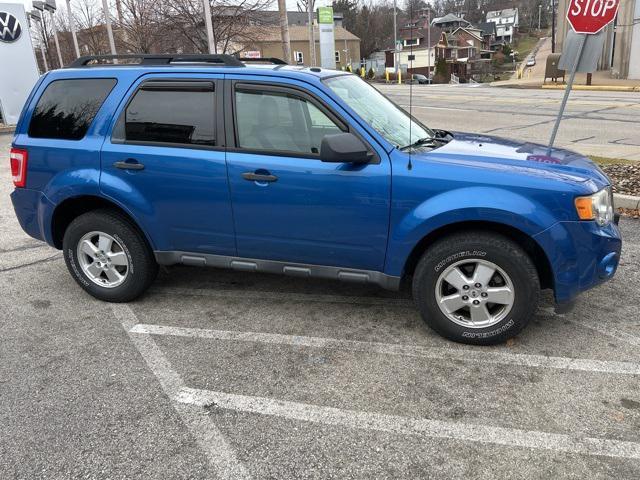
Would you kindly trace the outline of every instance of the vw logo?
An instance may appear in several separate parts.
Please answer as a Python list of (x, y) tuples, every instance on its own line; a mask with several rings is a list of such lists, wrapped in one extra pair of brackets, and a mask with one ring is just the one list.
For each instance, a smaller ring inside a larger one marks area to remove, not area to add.
[(0, 41), (8, 43), (14, 42), (19, 39), (22, 31), (21, 26), (16, 17), (6, 12), (0, 12)]

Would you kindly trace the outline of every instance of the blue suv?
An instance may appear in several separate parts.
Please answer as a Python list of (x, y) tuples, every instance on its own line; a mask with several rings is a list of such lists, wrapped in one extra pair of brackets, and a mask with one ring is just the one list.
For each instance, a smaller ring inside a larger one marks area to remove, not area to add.
[(291, 66), (275, 59), (254, 63), (223, 55), (203, 56), (159, 55), (127, 57), (82, 57), (69, 67), (42, 75), (27, 101), (17, 127), (11, 150), (11, 169), (16, 188), (11, 196), (19, 222), (28, 234), (62, 250), (71, 276), (90, 294), (105, 301), (127, 302), (141, 295), (155, 279), (159, 265), (183, 264), (371, 283), (389, 289), (410, 288), (425, 323), (449, 339), (472, 344), (498, 343), (518, 333), (535, 313), (540, 289), (553, 289), (557, 303), (566, 308), (578, 294), (614, 276), (622, 246), (608, 178), (586, 157), (557, 148), (548, 155), (545, 146), (427, 128), (355, 75), (329, 70)]

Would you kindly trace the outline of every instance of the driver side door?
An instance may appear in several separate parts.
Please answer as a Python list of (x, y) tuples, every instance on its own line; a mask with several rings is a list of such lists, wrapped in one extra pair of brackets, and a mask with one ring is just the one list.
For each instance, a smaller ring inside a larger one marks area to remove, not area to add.
[[(330, 106), (313, 93), (297, 85), (255, 81), (229, 81), (224, 92), (228, 95), (226, 120), (227, 140), (227, 161), (238, 253), (240, 257), (342, 267), (378, 271), (383, 269), (388, 233), (391, 186), (390, 164), (387, 155), (380, 147), (374, 148), (363, 132), (355, 130)], [(376, 157), (370, 164), (325, 163), (320, 160), (319, 150), (323, 136), (348, 131), (358, 134), (369, 146)]]

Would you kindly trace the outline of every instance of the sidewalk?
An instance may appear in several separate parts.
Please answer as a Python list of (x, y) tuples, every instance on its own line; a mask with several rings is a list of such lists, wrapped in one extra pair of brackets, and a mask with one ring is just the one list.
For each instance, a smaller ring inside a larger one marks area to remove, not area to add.
[[(577, 74), (573, 88), (577, 90), (612, 91), (619, 91), (640, 92), (640, 80), (615, 79), (610, 77), (609, 71), (598, 71), (593, 73), (591, 86), (586, 86), (586, 74)], [(555, 84), (549, 80), (544, 85), (544, 78), (532, 76), (528, 78), (525, 72), (525, 78), (518, 80), (513, 79), (504, 81), (493, 82), (489, 85), (493, 87), (518, 88), (564, 89), (567, 84), (561, 83)], [(544, 61), (541, 58), (540, 62)]]

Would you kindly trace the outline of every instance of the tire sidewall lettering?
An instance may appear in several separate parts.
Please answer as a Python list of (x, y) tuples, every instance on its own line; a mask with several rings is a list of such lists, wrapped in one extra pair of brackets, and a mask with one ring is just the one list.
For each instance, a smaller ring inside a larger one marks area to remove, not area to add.
[(437, 273), (441, 271), (445, 267), (449, 264), (453, 262), (462, 258), (468, 257), (473, 258), (482, 258), (486, 257), (487, 253), (486, 251), (478, 250), (466, 250), (453, 254), (449, 255), (441, 261), (434, 267), (434, 271)]
[(462, 336), (466, 338), (488, 338), (503, 334), (513, 326), (515, 322), (511, 317), (507, 322), (499, 326), (498, 328), (488, 332), (484, 332), (478, 331), (479, 332), (471, 331), (466, 331), (462, 332)]
[(72, 269), (77, 278), (86, 286), (90, 286), (90, 284), (85, 278), (84, 274), (81, 273), (77, 266), (76, 261), (75, 253), (73, 249), (68, 249), (67, 252), (68, 259)]

